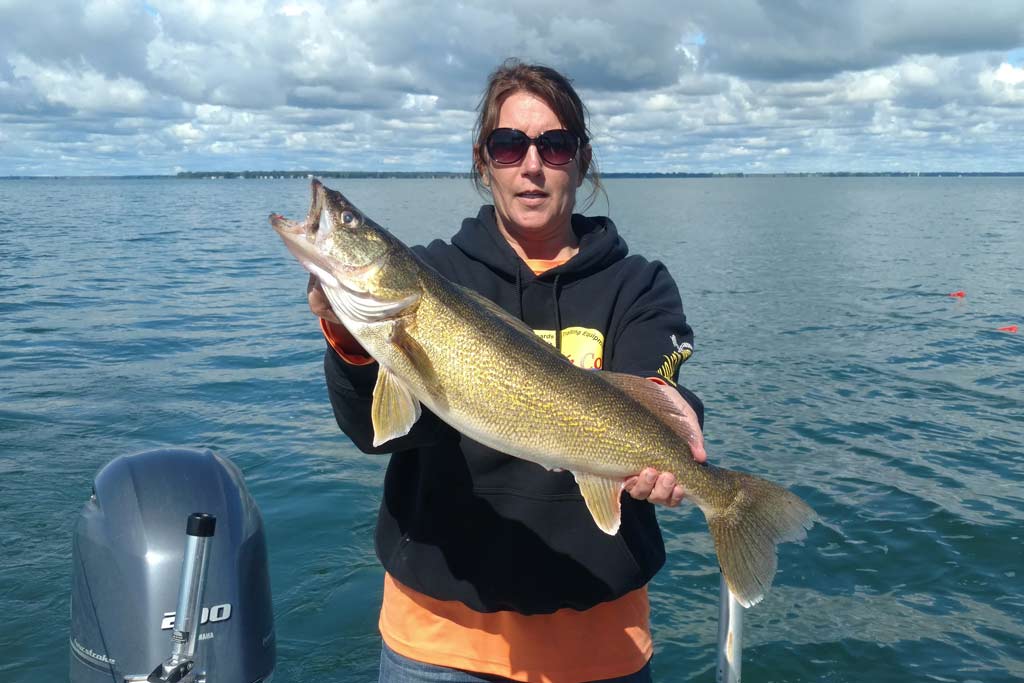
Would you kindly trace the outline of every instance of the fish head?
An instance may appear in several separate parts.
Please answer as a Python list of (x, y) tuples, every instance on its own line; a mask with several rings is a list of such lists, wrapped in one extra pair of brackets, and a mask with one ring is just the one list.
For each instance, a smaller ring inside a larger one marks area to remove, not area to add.
[(313, 179), (310, 211), (304, 221), (291, 221), (275, 213), (270, 216), (270, 223), (303, 267), (318, 278), (334, 304), (337, 297), (373, 302), (381, 317), (386, 309), (393, 312), (418, 299), (420, 290), (415, 258), (407, 248), (386, 230), (367, 217), (339, 192), (326, 187), (319, 180)]

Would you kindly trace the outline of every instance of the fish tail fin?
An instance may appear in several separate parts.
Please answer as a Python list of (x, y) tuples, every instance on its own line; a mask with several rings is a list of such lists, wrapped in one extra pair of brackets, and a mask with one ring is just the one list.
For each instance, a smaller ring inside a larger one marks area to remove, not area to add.
[(712, 467), (712, 476), (727, 494), (715, 497), (716, 506), (705, 501), (701, 502), (714, 542), (719, 563), (729, 588), (737, 600), (746, 608), (759, 602), (770, 586), (777, 568), (776, 547), (781, 542), (801, 540), (806, 537), (806, 532), (817, 519), (816, 513), (799, 497), (778, 485), (748, 474)]

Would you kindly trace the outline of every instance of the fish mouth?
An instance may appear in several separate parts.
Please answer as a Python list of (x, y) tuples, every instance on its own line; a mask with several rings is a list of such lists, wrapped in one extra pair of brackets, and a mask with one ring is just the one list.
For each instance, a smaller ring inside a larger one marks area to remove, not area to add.
[(327, 257), (318, 250), (315, 241), (319, 221), (315, 221), (308, 217), (303, 221), (297, 221), (291, 220), (279, 214), (272, 213), (269, 218), (270, 223), (274, 230), (280, 235), (288, 249), (296, 258), (305, 269), (319, 276), (321, 271), (328, 270), (332, 266), (327, 261)]
[(308, 219), (300, 222), (288, 219), (280, 214), (272, 213), (269, 218), (272, 227), (285, 239), (292, 239), (296, 237), (305, 237), (308, 229)]
[(269, 218), (271, 225), (287, 243), (303, 235), (309, 241), (313, 241), (320, 227), (320, 219), (324, 204), (326, 188), (318, 179), (312, 179), (311, 184), (311, 204), (304, 221), (298, 221), (290, 220), (279, 214), (273, 212)]
[(324, 198), (325, 188), (323, 183), (314, 177), (309, 186), (310, 193), (309, 210), (306, 214), (306, 219), (301, 221), (287, 219), (279, 213), (270, 213), (270, 225), (284, 239), (286, 244), (290, 244), (303, 237), (309, 242), (313, 241), (319, 228), (319, 218), (324, 207)]
[[(311, 205), (306, 218), (301, 221), (292, 220), (276, 213), (270, 214), (269, 221), (274, 230), (280, 235), (288, 249), (306, 270), (319, 278), (324, 285), (353, 290), (351, 280), (364, 276), (378, 267), (379, 263), (375, 261), (361, 266), (352, 266), (339, 261), (322, 250), (320, 245), (329, 241), (333, 229), (325, 212), (327, 200), (327, 189), (317, 178), (311, 181)], [(342, 283), (342, 279), (348, 280), (349, 284)]]
[(344, 215), (350, 211), (354, 213), (358, 211), (341, 193), (327, 188), (315, 178), (311, 185), (312, 197), (309, 213), (303, 221), (291, 220), (277, 213), (269, 214), (270, 224), (281, 237), (288, 249), (304, 268), (319, 280), (333, 310), (343, 320), (358, 323), (374, 323), (398, 317), (419, 300), (420, 292), (414, 292), (396, 297), (385, 292), (386, 296), (381, 297), (375, 279), (388, 260), (388, 251), (384, 250), (374, 257), (354, 264), (345, 262), (344, 245), (338, 245), (339, 234), (353, 229)]

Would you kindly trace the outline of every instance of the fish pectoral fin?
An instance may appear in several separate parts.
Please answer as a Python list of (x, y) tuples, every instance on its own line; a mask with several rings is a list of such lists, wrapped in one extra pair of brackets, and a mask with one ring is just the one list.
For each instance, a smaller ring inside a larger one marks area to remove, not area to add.
[(373, 445), (378, 446), (393, 439), (406, 435), (421, 415), (421, 405), (402, 381), (386, 368), (380, 367), (378, 377), (373, 393), (371, 415), (374, 434)]
[(609, 478), (587, 473), (573, 472), (574, 476), (589, 510), (596, 524), (601, 530), (610, 535), (615, 535), (618, 531), (621, 520), (621, 494), (625, 480)]
[(427, 353), (416, 339), (410, 334), (409, 326), (416, 324), (408, 319), (399, 319), (394, 322), (390, 331), (389, 340), (405, 357), (423, 381), (429, 394), (441, 404), (445, 404), (445, 397), (443, 389), (435, 371), (434, 366)]

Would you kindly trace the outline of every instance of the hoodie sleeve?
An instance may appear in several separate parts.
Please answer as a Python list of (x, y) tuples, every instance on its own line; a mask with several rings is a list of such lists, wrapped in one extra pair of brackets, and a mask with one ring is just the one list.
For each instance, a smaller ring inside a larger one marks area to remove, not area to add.
[(653, 263), (654, 272), (649, 284), (633, 302), (615, 333), (609, 361), (605, 368), (613, 371), (666, 380), (675, 387), (694, 410), (702, 427), (704, 422), (704, 406), (699, 397), (679, 383), (679, 368), (693, 353), (693, 331), (686, 320), (677, 286), (671, 276), (661, 263)]

